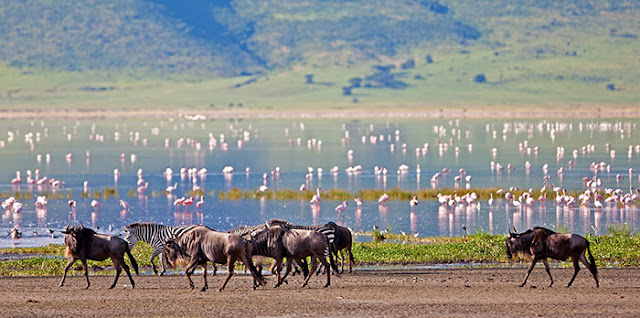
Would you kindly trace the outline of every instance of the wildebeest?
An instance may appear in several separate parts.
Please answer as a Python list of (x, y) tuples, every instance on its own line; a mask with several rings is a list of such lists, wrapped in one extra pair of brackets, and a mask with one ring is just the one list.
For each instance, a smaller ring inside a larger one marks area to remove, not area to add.
[(123, 267), (130, 280), (132, 287), (136, 287), (130, 273), (129, 267), (124, 260), (124, 254), (127, 254), (137, 275), (138, 273), (138, 265), (131, 253), (128, 244), (122, 239), (116, 236), (112, 236), (98, 233), (91, 229), (83, 226), (73, 226), (67, 227), (61, 232), (65, 235), (65, 256), (69, 257), (69, 263), (65, 266), (63, 276), (59, 286), (63, 286), (68, 270), (78, 258), (82, 263), (87, 283), (86, 288), (90, 286), (87, 267), (87, 259), (99, 261), (102, 261), (110, 257), (116, 270), (116, 276), (110, 288), (114, 288)]
[[(596, 282), (596, 286), (599, 287), (599, 283), (597, 275), (597, 270), (594, 259), (589, 248), (589, 242), (582, 236), (575, 234), (561, 234), (545, 228), (539, 227), (533, 229), (522, 233), (509, 232), (506, 241), (505, 246), (507, 257), (511, 258), (513, 253), (514, 254), (519, 252), (534, 256), (532, 262), (528, 269), (526, 277), (520, 286), (524, 286), (528, 278), (536, 263), (541, 259), (545, 267), (545, 269), (551, 280), (550, 288), (554, 282), (549, 269), (547, 258), (565, 261), (571, 256), (573, 262), (575, 271), (567, 286), (571, 286), (580, 269), (579, 261), (582, 261), (592, 274)], [(588, 252), (589, 262), (587, 260), (585, 252)]]
[(191, 269), (198, 265), (203, 267), (204, 286), (201, 291), (206, 291), (208, 288), (206, 273), (207, 262), (222, 264), (228, 264), (228, 274), (224, 282), (219, 289), (219, 292), (223, 290), (234, 272), (235, 261), (239, 260), (247, 266), (259, 285), (263, 285), (265, 282), (264, 277), (256, 269), (251, 260), (251, 247), (246, 240), (237, 235), (233, 234), (218, 232), (210, 229), (205, 226), (197, 226), (180, 236), (174, 239), (168, 240), (163, 249), (163, 258), (167, 264), (173, 265), (177, 259), (182, 258), (189, 259), (189, 263), (185, 268), (185, 272), (187, 277), (190, 289), (194, 289), (194, 285), (191, 279)]
[[(307, 257), (311, 256), (311, 268), (308, 272), (312, 273), (317, 269), (318, 261), (323, 264), (326, 268), (332, 268), (339, 274), (332, 255), (329, 250), (329, 239), (325, 235), (313, 230), (292, 229), (279, 225), (273, 225), (266, 229), (257, 231), (252, 234), (255, 240), (261, 240), (266, 238), (261, 235), (267, 235), (266, 239), (270, 241), (272, 245), (281, 244), (286, 251), (285, 255), (287, 258), (287, 267), (285, 273), (279, 280), (278, 285), (282, 283), (290, 272), (294, 261), (300, 265), (301, 260)], [(282, 265), (282, 259), (276, 259), (276, 272), (280, 272)], [(307, 285), (311, 275), (307, 275), (302, 283), (301, 288)], [(326, 283), (324, 287), (330, 286), (330, 272), (328, 269)], [(330, 262), (325, 261), (328, 255)], [(271, 232), (268, 235), (264, 232)]]

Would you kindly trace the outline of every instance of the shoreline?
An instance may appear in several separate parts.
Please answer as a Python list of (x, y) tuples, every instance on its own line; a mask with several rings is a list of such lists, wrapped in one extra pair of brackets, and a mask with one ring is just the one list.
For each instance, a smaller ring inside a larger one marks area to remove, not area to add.
[[(192, 115), (202, 115), (209, 119), (235, 118), (242, 119), (335, 119), (339, 118), (352, 119), (366, 118), (377, 119), (391, 118), (398, 119), (436, 119), (440, 118), (453, 119), (486, 119), (490, 118), (511, 119), (515, 118), (524, 119), (598, 118), (640, 118), (640, 107), (629, 106), (625, 107), (620, 107), (616, 110), (609, 110), (603, 111), (603, 107), (586, 107), (582, 109), (560, 108), (552, 111), (545, 107), (530, 109), (518, 106), (512, 108), (504, 107), (498, 110), (479, 109), (475, 110), (452, 108), (445, 110), (441, 108), (417, 108), (413, 111), (401, 106), (399, 111), (395, 111), (382, 109), (378, 107), (370, 111), (360, 110), (329, 109), (309, 111), (303, 111), (289, 110), (285, 111), (248, 109), (234, 110), (216, 110), (195, 108), (188, 110), (183, 108), (169, 109), (56, 109), (0, 109), (0, 120), (27, 119), (37, 119), (41, 118), (54, 119), (66, 118), (75, 119), (105, 119), (146, 118), (161, 118), (182, 117)], [(392, 109), (394, 105), (387, 108)]]

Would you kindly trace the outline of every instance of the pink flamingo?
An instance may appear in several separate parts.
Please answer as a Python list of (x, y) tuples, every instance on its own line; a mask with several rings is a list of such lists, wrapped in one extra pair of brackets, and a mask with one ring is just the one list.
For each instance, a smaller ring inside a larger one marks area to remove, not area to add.
[(140, 194), (144, 194), (147, 189), (149, 185), (149, 183), (147, 182), (144, 183), (146, 184), (138, 186), (137, 191)]
[(363, 200), (361, 198), (357, 197), (354, 200), (356, 203), (358, 209), (361, 209), (363, 204)]
[(418, 198), (417, 196), (413, 196), (412, 200), (410, 201), (411, 211), (412, 213), (414, 210), (415, 206), (419, 205), (418, 204)]
[(122, 200), (120, 200), (120, 205), (124, 208), (122, 209), (129, 210), (129, 205), (126, 201)]
[(381, 205), (386, 205), (386, 203), (389, 199), (390, 197), (387, 193), (383, 193), (379, 198), (378, 203)]
[(93, 207), (95, 212), (97, 213), (98, 212), (98, 208), (101, 206), (100, 202), (99, 202), (96, 200), (92, 200), (91, 202), (91, 206)]
[(168, 194), (170, 194), (175, 190), (177, 189), (178, 185), (178, 183), (176, 183), (172, 186), (168, 186), (165, 190)]
[(182, 204), (185, 206), (185, 211), (188, 211), (188, 207), (192, 205), (193, 205), (194, 202), (193, 197), (191, 197), (189, 198), (184, 200)]
[(348, 206), (348, 202), (347, 201), (343, 201), (342, 204), (338, 205), (335, 209), (335, 211), (337, 211), (339, 213), (344, 212), (342, 211), (346, 210), (347, 206)]
[(177, 207), (177, 212), (180, 212), (180, 206), (184, 204), (185, 198), (183, 197), (179, 198), (178, 197), (175, 201), (174, 199), (173, 205)]
[(316, 195), (315, 193), (310, 201), (311, 204), (318, 205), (321, 200), (322, 200), (321, 195), (322, 188), (317, 188), (316, 193)]
[(20, 170), (16, 171), (16, 178), (14, 178), (11, 180), (11, 184), (20, 184), (22, 182), (21, 175), (20, 171), (18, 171)]
[(200, 209), (201, 208), (203, 207), (204, 203), (204, 201), (203, 196), (201, 196), (199, 201), (196, 203), (196, 207)]

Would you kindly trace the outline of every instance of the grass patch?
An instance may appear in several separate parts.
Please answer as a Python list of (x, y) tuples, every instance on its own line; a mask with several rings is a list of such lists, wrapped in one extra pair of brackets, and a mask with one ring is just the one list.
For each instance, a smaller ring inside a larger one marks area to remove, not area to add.
[[(510, 266), (518, 264), (529, 264), (529, 259), (521, 258), (511, 262), (505, 257), (504, 246), (505, 236), (480, 233), (462, 237), (440, 237), (416, 238), (411, 235), (384, 233), (386, 239), (375, 242), (358, 242), (354, 244), (353, 251), (357, 263), (386, 265), (466, 263), (484, 263), (488, 266), (494, 266), (498, 263), (502, 266)], [(10, 260), (0, 261), (0, 276), (60, 276), (67, 259), (62, 258), (64, 245), (49, 245), (36, 248), (16, 248), (0, 249), (0, 254), (33, 254), (38, 256), (21, 260)], [(598, 236), (592, 235), (586, 236), (598, 267), (627, 267), (640, 266), (640, 234), (617, 234)], [(150, 268), (149, 258), (153, 250), (147, 243), (138, 243), (133, 250), (134, 256), (140, 267)], [(89, 267), (96, 266), (104, 269), (112, 267), (111, 260), (102, 262), (88, 261)], [(571, 262), (560, 262), (558, 266), (571, 267)], [(388, 240), (406, 241), (406, 244), (389, 242)], [(73, 268), (76, 275), (82, 272), (74, 270), (80, 265), (79, 261)], [(375, 235), (374, 231), (357, 235)], [(99, 273), (112, 273), (108, 270), (98, 270)], [(45, 257), (41, 255), (59, 256), (60, 258)], [(159, 258), (155, 263), (159, 266)]]

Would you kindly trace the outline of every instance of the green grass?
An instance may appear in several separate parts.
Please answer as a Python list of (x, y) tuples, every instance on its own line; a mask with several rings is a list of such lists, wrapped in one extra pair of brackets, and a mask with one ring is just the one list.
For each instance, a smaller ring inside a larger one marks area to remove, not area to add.
[[(516, 259), (512, 262), (506, 258), (504, 250), (504, 236), (480, 233), (462, 237), (440, 237), (416, 238), (411, 235), (403, 235), (386, 233), (376, 242), (358, 242), (354, 244), (353, 250), (356, 261), (360, 264), (396, 265), (418, 264), (481, 263), (485, 266), (507, 266), (527, 264), (529, 260), (524, 258)], [(635, 267), (640, 266), (640, 235), (625, 232), (599, 236), (587, 235), (591, 250), (599, 267)], [(23, 260), (12, 260), (0, 261), (0, 276), (38, 276), (61, 275), (66, 260), (62, 258), (53, 258), (38, 256), (44, 254), (48, 255), (63, 256), (64, 247), (60, 245), (49, 245), (44, 247), (34, 248), (18, 248), (0, 249), (1, 254), (11, 253), (34, 254), (34, 257)], [(140, 267), (150, 268), (149, 258), (153, 250), (148, 244), (140, 243), (133, 248), (133, 253)], [(97, 265), (103, 268), (112, 266), (111, 261), (99, 262), (89, 261), (89, 266)], [(559, 266), (571, 266), (570, 262), (562, 262)], [(384, 240), (404, 241), (407, 243), (395, 243)], [(377, 235), (374, 233), (360, 233), (357, 235)], [(99, 273), (112, 273), (102, 269)], [(75, 275), (81, 273), (74, 270)]]

